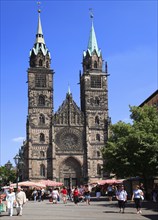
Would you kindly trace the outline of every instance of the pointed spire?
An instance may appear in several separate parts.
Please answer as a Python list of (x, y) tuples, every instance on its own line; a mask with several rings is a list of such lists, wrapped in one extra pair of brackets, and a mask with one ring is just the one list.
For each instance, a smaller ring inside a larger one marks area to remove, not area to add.
[(51, 59), (51, 57), (50, 52), (48, 50), (45, 44), (45, 41), (44, 40), (42, 28), (40, 16), (41, 11), (39, 7), (40, 3), (41, 2), (37, 2), (38, 6), (38, 23), (37, 27), (36, 40), (34, 46), (30, 52), (30, 56), (31, 56), (33, 51), (35, 55), (37, 55), (39, 51), (43, 51), (42, 52), (45, 57), (47, 53)]
[(70, 96), (71, 93), (69, 83), (68, 86), (68, 93)]
[(38, 13), (38, 23), (37, 30), (36, 39), (36, 43), (41, 43), (45, 44), (45, 42), (43, 36), (42, 28), (40, 16), (41, 11), (39, 8)]
[[(95, 50), (98, 56), (100, 56), (100, 52), (101, 52), (98, 48), (98, 46), (95, 32), (94, 28), (93, 21), (94, 16), (91, 8), (89, 9), (90, 11), (90, 16), (92, 25), (91, 26), (90, 34), (88, 44), (88, 51), (91, 57), (92, 55), (92, 54), (94, 51)], [(87, 53), (84, 53), (84, 57), (85, 55)]]

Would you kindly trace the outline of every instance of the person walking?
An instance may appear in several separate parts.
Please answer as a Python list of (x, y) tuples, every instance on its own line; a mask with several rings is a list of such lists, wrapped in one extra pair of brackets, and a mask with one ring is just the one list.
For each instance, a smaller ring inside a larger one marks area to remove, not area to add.
[(64, 186), (62, 190), (61, 191), (63, 202), (65, 205), (67, 202), (67, 190), (65, 186)]
[(143, 196), (143, 192), (140, 188), (139, 185), (136, 185), (134, 191), (133, 189), (132, 201), (136, 202), (135, 203), (136, 208), (137, 210), (137, 214), (142, 214), (141, 207), (141, 199), (144, 195)]
[(9, 191), (5, 191), (6, 195), (7, 207), (9, 216), (13, 216), (13, 206), (15, 203), (15, 195), (14, 188), (13, 187), (9, 187)]
[(75, 187), (74, 191), (73, 192), (73, 200), (76, 205), (78, 205), (79, 201), (79, 192), (78, 187)]
[(53, 189), (52, 192), (53, 204), (57, 204), (57, 203), (59, 196), (59, 190), (58, 192), (57, 188)]
[(120, 185), (118, 190), (116, 192), (116, 197), (118, 201), (118, 205), (120, 209), (121, 210), (118, 212), (122, 213), (120, 212), (124, 213), (125, 208), (125, 204), (127, 200), (127, 192), (125, 190), (123, 185)]
[(18, 215), (22, 216), (23, 205), (25, 204), (27, 200), (26, 199), (26, 195), (24, 191), (22, 191), (21, 187), (19, 187), (17, 188), (16, 199), (16, 205), (17, 217)]
[(34, 202), (36, 202), (37, 196), (37, 191), (35, 187), (32, 193), (32, 197), (33, 195)]
[(87, 205), (90, 205), (90, 191), (88, 185), (85, 185), (84, 194), (84, 195), (86, 202)]

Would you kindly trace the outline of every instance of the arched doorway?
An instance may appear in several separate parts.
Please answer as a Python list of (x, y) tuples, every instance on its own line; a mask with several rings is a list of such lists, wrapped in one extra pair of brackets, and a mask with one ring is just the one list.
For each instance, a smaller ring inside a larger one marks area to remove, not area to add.
[(79, 186), (82, 182), (82, 173), (81, 166), (80, 162), (76, 159), (72, 157), (67, 158), (61, 165), (60, 168), (60, 180), (63, 182), (65, 186), (73, 188), (71, 187), (75, 186)]

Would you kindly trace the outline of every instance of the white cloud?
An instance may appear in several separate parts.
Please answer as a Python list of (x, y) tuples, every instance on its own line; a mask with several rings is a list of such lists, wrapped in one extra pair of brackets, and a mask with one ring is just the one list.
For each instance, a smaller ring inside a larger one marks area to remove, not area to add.
[(25, 139), (25, 137), (15, 137), (17, 138), (13, 138), (12, 141), (15, 142), (23, 142)]

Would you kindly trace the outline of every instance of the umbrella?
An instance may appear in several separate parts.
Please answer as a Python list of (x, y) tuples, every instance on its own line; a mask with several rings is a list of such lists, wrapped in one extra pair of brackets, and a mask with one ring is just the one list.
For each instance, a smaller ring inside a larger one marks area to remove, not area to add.
[[(43, 183), (39, 183), (30, 181), (25, 181), (21, 182), (18, 182), (18, 186), (22, 186), (31, 187), (45, 187), (47, 186)], [(17, 185), (17, 183), (14, 183), (9, 186), (13, 186), (13, 187)]]
[(119, 184), (123, 183), (124, 179), (106, 179), (104, 180), (99, 180), (94, 183), (95, 184), (103, 185), (108, 184)]
[(64, 184), (62, 182), (58, 182), (47, 179), (48, 180), (42, 180), (38, 183), (41, 183), (45, 185), (46, 186), (61, 186)]

